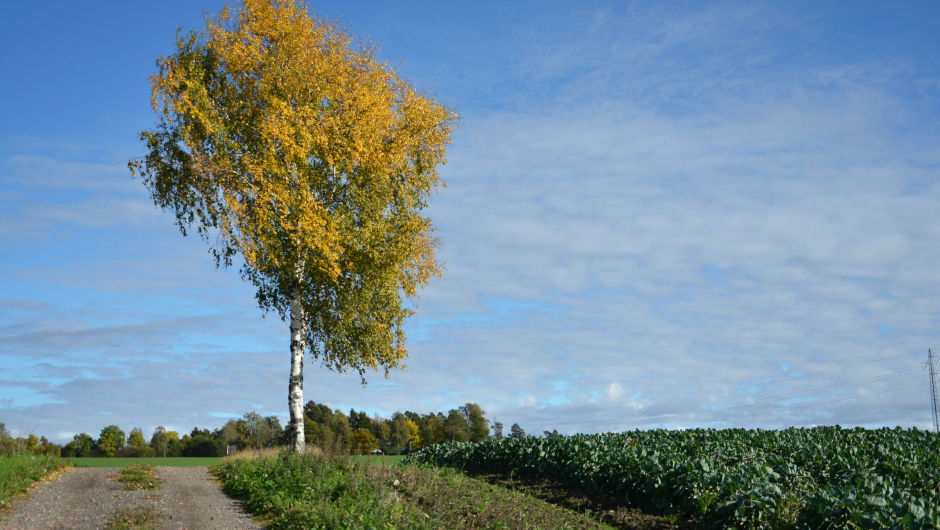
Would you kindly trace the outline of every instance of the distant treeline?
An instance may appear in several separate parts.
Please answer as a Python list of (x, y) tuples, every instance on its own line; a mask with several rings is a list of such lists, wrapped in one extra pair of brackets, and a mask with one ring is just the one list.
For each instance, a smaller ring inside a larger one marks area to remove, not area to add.
[[(365, 454), (378, 451), (388, 454), (403, 454), (446, 441), (481, 441), (490, 437), (503, 438), (503, 425), (499, 422), (491, 423), (479, 405), (470, 403), (444, 413), (419, 414), (411, 411), (397, 412), (386, 418), (351, 409), (348, 414), (310, 400), (304, 407), (304, 425), (306, 444), (333, 454)], [(66, 457), (150, 457), (159, 456), (186, 457), (225, 456), (228, 446), (235, 446), (239, 450), (288, 445), (290, 440), (290, 425), (283, 427), (276, 416), (262, 416), (255, 412), (248, 412), (242, 418), (230, 420), (220, 428), (214, 430), (194, 428), (189, 434), (181, 435), (162, 426), (156, 428), (148, 441), (140, 428), (133, 428), (128, 435), (116, 425), (110, 425), (101, 430), (97, 439), (84, 432), (74, 435), (72, 441), (62, 446), (32, 435), (13, 439), (0, 422), (0, 455), (22, 450)], [(508, 437), (525, 437), (525, 433), (518, 424), (512, 424)]]
[(4, 423), (0, 423), (0, 456), (9, 455), (15, 452), (22, 451), (28, 451), (37, 454), (46, 454), (56, 456), (60, 454), (61, 446), (50, 442), (44, 437), (38, 438), (32, 434), (27, 437), (21, 437), (13, 438), (6, 428)]
[[(388, 419), (377, 416), (370, 417), (364, 412), (351, 409), (348, 415), (337, 409), (333, 410), (329, 406), (309, 401), (304, 407), (304, 427), (307, 444), (317, 446), (325, 451), (334, 453), (365, 454), (379, 449), (386, 454), (401, 454), (450, 440), (478, 442), (491, 437), (503, 438), (503, 424), (499, 422), (492, 423), (485, 417), (486, 413), (477, 403), (469, 403), (444, 413), (419, 414), (411, 411), (396, 412)], [(515, 423), (509, 435), (513, 437), (525, 437), (525, 432)]]

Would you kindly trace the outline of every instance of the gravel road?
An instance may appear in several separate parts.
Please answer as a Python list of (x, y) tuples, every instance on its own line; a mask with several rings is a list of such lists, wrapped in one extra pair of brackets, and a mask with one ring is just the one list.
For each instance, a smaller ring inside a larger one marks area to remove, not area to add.
[(28, 498), (17, 500), (12, 508), (4, 512), (0, 521), (0, 530), (58, 530), (62, 529), (93, 530), (101, 528), (109, 517), (120, 507), (130, 507), (154, 504), (162, 511), (164, 528), (168, 530), (200, 530), (204, 529), (263, 530), (241, 508), (240, 504), (226, 496), (205, 467), (157, 467), (157, 474), (166, 481), (158, 491), (122, 491), (119, 483), (107, 478), (119, 474), (119, 468), (70, 468), (50, 482), (34, 486)]

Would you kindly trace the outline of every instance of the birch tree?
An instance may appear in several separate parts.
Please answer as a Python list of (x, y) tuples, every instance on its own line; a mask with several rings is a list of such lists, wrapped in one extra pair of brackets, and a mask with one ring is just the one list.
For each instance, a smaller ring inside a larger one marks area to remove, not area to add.
[(150, 78), (156, 126), (139, 134), (148, 154), (128, 162), (132, 175), (142, 178), (157, 206), (173, 213), (183, 235), (194, 228), (208, 243), (217, 266), (229, 267), (239, 255), (241, 277), (257, 286), (256, 300), (262, 309), (290, 322), (291, 367), (288, 390), (293, 452), (304, 450), (303, 363), (305, 352), (335, 371), (356, 370), (365, 384), (365, 371), (403, 369), (406, 356), (404, 321), (413, 314), (413, 300), (431, 278), (442, 276), (442, 267), (434, 255), (440, 244), (430, 220), (421, 214), (441, 182), (437, 169), (443, 162), (458, 115), (398, 76), (395, 70), (376, 58), (377, 48), (334, 23), (311, 15), (305, 4), (291, 0), (248, 0), (207, 17), (204, 30), (177, 35), (176, 52), (158, 59), (158, 72)]

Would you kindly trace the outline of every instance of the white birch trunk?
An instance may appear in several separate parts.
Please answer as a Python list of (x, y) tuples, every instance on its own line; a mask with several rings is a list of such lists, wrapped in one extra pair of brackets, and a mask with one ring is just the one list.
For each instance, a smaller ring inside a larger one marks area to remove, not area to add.
[(296, 291), (291, 306), (291, 322), (290, 326), (291, 336), (291, 370), (289, 386), (289, 397), (288, 402), (289, 406), (292, 431), (291, 452), (303, 454), (305, 450), (305, 440), (303, 406), (303, 365), (306, 343), (306, 321), (298, 290)]

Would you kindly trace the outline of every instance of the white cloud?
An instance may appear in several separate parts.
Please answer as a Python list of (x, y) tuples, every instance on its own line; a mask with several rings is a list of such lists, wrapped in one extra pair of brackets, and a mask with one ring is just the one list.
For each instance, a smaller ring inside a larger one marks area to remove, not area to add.
[(618, 383), (614, 382), (609, 384), (607, 388), (606, 393), (610, 401), (614, 401), (624, 394), (624, 390), (622, 386)]
[(514, 403), (521, 407), (535, 407), (538, 403), (538, 399), (531, 395), (527, 395), (519, 398)]

